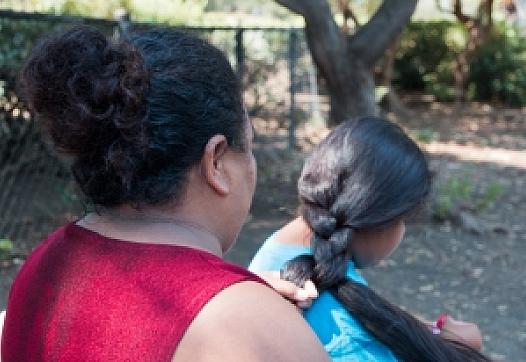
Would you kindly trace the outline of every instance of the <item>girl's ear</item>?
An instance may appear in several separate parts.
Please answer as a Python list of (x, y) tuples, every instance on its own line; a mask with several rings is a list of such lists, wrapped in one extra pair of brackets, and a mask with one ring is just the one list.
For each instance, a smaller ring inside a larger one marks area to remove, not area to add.
[(225, 164), (225, 157), (228, 147), (228, 143), (225, 136), (221, 135), (216, 135), (209, 139), (209, 140), (205, 147), (200, 163), (202, 175), (210, 187), (217, 193), (222, 196), (226, 196), (230, 191), (230, 185)]

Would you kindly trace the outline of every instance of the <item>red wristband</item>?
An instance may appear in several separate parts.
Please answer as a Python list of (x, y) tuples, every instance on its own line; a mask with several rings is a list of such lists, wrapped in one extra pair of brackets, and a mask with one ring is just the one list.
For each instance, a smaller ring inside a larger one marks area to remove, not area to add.
[(447, 314), (443, 313), (437, 319), (435, 323), (437, 328), (441, 330), (442, 330), (447, 320), (448, 316)]
[(440, 334), (440, 333), (444, 326), (447, 320), (448, 316), (448, 315), (444, 313), (442, 314), (441, 314), (433, 324), (432, 329), (432, 333), (437, 335)]

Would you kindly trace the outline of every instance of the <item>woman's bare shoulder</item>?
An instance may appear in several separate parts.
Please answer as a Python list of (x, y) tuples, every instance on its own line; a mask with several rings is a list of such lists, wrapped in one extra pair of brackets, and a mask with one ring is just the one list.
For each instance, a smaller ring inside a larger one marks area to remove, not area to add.
[(211, 300), (202, 310), (194, 320), (181, 341), (173, 357), (173, 361), (186, 361), (190, 360), (199, 362), (225, 360), (232, 361), (328, 361), (328, 358), (320, 342), (294, 306), (286, 301), (271, 289), (261, 284), (254, 282), (241, 282), (228, 287)]

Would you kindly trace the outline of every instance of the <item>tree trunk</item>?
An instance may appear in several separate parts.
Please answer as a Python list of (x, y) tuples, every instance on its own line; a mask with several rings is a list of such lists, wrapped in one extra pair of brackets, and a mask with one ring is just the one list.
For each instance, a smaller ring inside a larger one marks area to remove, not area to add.
[(467, 98), (466, 93), (467, 89), (467, 79), (469, 75), (469, 65), (471, 57), (468, 49), (465, 49), (459, 53), (453, 63), (453, 74), (455, 82), (455, 102), (458, 104), (465, 102)]
[(465, 102), (467, 98), (467, 89), (470, 66), (471, 61), (478, 48), (488, 40), (492, 31), (493, 23), (493, 6), (494, 0), (482, 0), (479, 4), (476, 17), (464, 14), (461, 0), (454, 0), (452, 13), (464, 27), (468, 35), (468, 39), (465, 48), (457, 55), (453, 65), (453, 74), (455, 82), (455, 100), (457, 104)]
[(368, 116), (378, 115), (379, 111), (375, 98), (375, 88), (373, 70), (375, 64), (400, 33), (409, 20), (416, 6), (417, 0), (384, 0), (372, 18), (364, 25), (359, 27), (355, 34), (349, 35), (342, 31), (335, 21), (331, 9), (327, 0), (275, 0), (280, 4), (304, 17), (306, 34), (313, 59), (322, 75), (327, 82), (330, 97), (331, 107), (329, 126), (337, 125), (347, 119)]
[(377, 116), (379, 113), (379, 109), (376, 103), (375, 96), (375, 86), (372, 71), (362, 66), (348, 62), (348, 67), (347, 72), (340, 74), (338, 85), (327, 82), (331, 106), (330, 117), (328, 121), (328, 126), (333, 127), (346, 120), (366, 116)]

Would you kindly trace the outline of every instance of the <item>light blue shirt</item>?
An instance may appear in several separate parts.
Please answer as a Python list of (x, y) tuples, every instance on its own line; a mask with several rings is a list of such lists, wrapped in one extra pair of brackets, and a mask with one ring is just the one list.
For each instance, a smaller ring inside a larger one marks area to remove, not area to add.
[[(362, 327), (358, 321), (349, 314), (342, 304), (337, 301), (330, 292), (322, 292), (309, 309), (305, 312), (304, 316), (324, 346), (332, 361), (387, 362), (393, 362), (397, 360), (391, 351), (373, 337)], [(265, 242), (256, 254), (249, 266), (249, 270), (253, 272), (280, 270), (287, 261), (301, 254), (311, 254), (310, 248), (296, 245), (279, 243), (274, 240), (274, 234), (265, 241)], [(365, 280), (356, 270), (351, 261), (347, 270), (347, 277), (358, 283), (368, 285)]]

